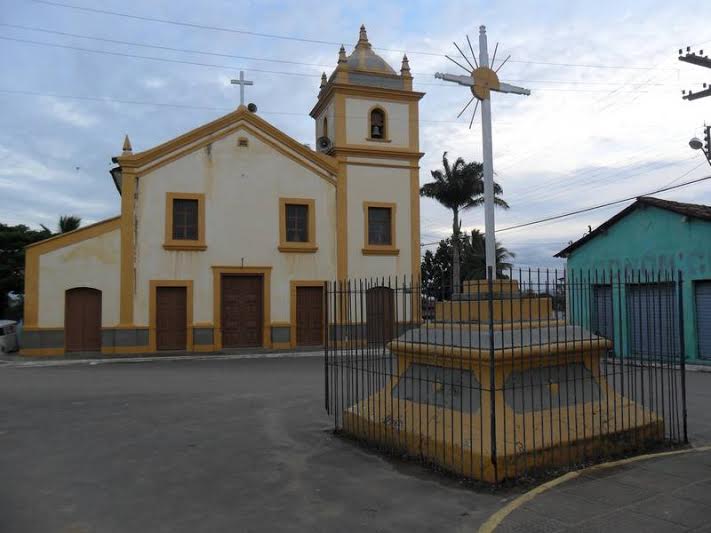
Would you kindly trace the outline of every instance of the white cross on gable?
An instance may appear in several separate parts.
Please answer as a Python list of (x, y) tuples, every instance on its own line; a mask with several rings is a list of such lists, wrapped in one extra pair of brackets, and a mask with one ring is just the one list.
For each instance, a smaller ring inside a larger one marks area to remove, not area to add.
[(249, 81), (244, 78), (244, 71), (240, 71), (240, 75), (239, 79), (232, 79), (230, 84), (235, 84), (240, 86), (240, 106), (244, 105), (244, 92), (245, 86), (250, 85), (250, 86), (254, 84), (254, 81)]

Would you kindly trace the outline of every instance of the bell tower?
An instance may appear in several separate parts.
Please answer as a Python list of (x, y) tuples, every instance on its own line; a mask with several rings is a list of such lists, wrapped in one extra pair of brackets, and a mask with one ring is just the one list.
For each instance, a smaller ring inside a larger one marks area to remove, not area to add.
[[(419, 101), (425, 94), (413, 90), (413, 80), (407, 55), (403, 56), (399, 74), (374, 51), (364, 26), (360, 26), (358, 41), (349, 56), (344, 46), (339, 49), (336, 67), (330, 76), (322, 75), (317, 101), (310, 114), (315, 121), (316, 148), (337, 159), (339, 166), (337, 190), (337, 233), (338, 245), (337, 270), (339, 279), (399, 275), (419, 275), (419, 160), (423, 155), (419, 150)], [(377, 228), (388, 220), (392, 224), (389, 231)]]
[(401, 151), (418, 152), (419, 128), (417, 112), (417, 104), (424, 94), (412, 91), (413, 80), (407, 56), (403, 56), (399, 74), (381, 57), (374, 52), (368, 38), (365, 26), (361, 26), (357, 43), (350, 55), (346, 55), (345, 46), (340, 47), (336, 67), (329, 77), (323, 72), (317, 102), (310, 114), (315, 120), (316, 138), (327, 137), (331, 142), (332, 150), (327, 150), (324, 144), (320, 148), (334, 156), (345, 148), (365, 150), (370, 147), (376, 149), (389, 148)]

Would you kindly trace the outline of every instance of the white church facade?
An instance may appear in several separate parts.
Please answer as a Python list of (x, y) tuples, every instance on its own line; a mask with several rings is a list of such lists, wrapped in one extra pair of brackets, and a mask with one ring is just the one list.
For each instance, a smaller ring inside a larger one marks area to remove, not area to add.
[(412, 78), (406, 56), (398, 74), (374, 52), (362, 27), (359, 41), (349, 57), (341, 47), (337, 66), (330, 77), (323, 76), (318, 99), (310, 114), (315, 122), (316, 151), (300, 143), (244, 107), (149, 150), (133, 153), (128, 138), (111, 174), (121, 199), (119, 216), (29, 246), (26, 251), (25, 323), (22, 352), (27, 355), (56, 355), (72, 352), (137, 353), (179, 350), (207, 352), (249, 347), (282, 348), (323, 344), (324, 282), (352, 278), (419, 275), (419, 162), (420, 158), (418, 106), (423, 94), (412, 90)]

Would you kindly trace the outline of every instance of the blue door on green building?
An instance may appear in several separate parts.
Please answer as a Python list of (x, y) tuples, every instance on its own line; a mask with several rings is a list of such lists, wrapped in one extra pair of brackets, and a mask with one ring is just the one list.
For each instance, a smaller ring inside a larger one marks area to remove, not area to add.
[(651, 359), (668, 358), (679, 355), (680, 342), (679, 338), (678, 317), (675, 300), (676, 292), (674, 283), (651, 283), (629, 284), (627, 288), (627, 306), (629, 330), (630, 350), (632, 355)]
[(695, 283), (695, 300), (696, 322), (698, 349), (698, 358), (711, 360), (711, 281), (699, 281)]
[(597, 284), (592, 287), (592, 301), (591, 328), (593, 333), (608, 339), (613, 339), (614, 335), (614, 328), (613, 305), (612, 286), (608, 284)]

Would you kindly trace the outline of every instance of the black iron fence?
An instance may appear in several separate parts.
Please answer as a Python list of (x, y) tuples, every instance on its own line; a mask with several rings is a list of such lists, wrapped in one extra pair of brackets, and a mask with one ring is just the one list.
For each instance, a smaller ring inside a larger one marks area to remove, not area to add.
[(493, 482), (550, 473), (607, 458), (686, 442), (686, 421), (681, 278), (676, 272), (564, 272), (549, 270), (513, 270), (497, 281), (469, 281), (455, 288), (422, 284), (413, 279), (387, 278), (328, 283), (326, 291), (325, 403), (337, 430), (390, 453), (412, 457), (468, 478)]

